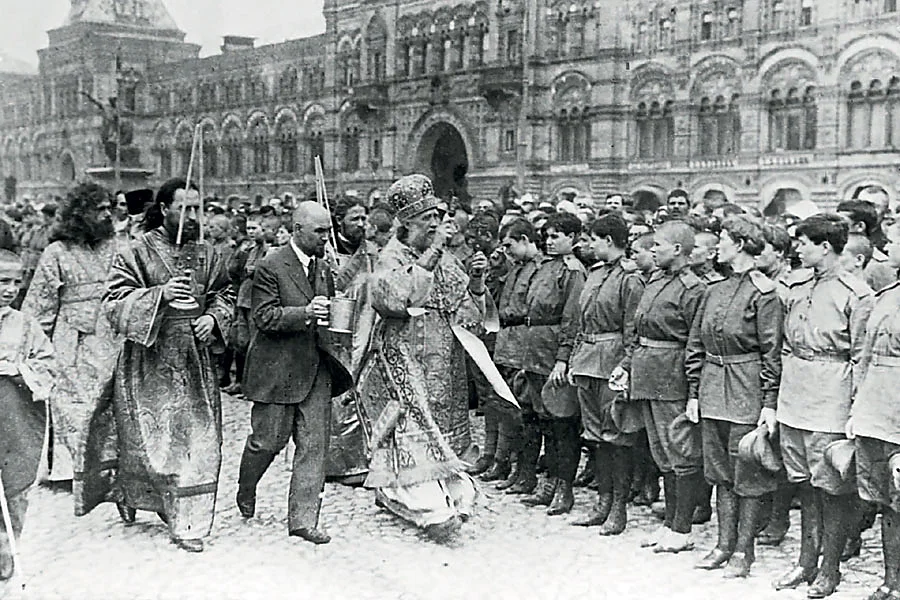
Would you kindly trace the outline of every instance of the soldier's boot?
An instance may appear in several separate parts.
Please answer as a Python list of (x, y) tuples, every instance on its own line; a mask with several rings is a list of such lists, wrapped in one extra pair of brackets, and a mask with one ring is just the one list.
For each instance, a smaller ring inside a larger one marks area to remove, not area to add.
[(702, 487), (696, 491), (697, 499), (697, 505), (692, 516), (692, 524), (704, 524), (710, 522), (712, 515), (712, 508), (711, 504), (712, 488), (706, 481), (703, 480)]
[(519, 480), (520, 467), (521, 459), (519, 454), (511, 464), (511, 469), (509, 475), (503, 480), (496, 484), (496, 490), (506, 490), (512, 487)]
[(822, 514), (821, 499), (808, 482), (798, 487), (798, 492), (801, 502), (801, 539), (800, 556), (797, 564), (773, 583), (776, 590), (793, 589), (804, 583), (811, 583), (816, 577), (818, 573), (818, 562), (822, 539)]
[(624, 447), (618, 447), (613, 450), (612, 468), (613, 472), (613, 500), (610, 512), (606, 521), (601, 527), (599, 532), (600, 536), (610, 536), (622, 534), (627, 526), (627, 504), (630, 498), (632, 475), (632, 448)]
[(530, 494), (535, 490), (537, 483), (536, 467), (541, 447), (542, 438), (537, 415), (531, 413), (523, 415), (522, 446), (518, 461), (518, 481), (505, 491), (509, 494)]
[(718, 522), (718, 538), (717, 545), (695, 565), (695, 569), (712, 570), (720, 568), (728, 562), (735, 550), (738, 534), (738, 519), (739, 501), (735, 493), (724, 485), (716, 485), (716, 507)]
[(574, 505), (574, 499), (572, 483), (563, 479), (559, 479), (554, 496), (547, 510), (548, 516), (555, 516), (565, 514), (571, 511)]
[(824, 598), (833, 594), (841, 581), (840, 564), (840, 557), (846, 543), (849, 526), (857, 522), (856, 517), (858, 513), (854, 510), (857, 500), (855, 495), (834, 496), (819, 490), (822, 500), (822, 560), (818, 575), (809, 588), (807, 594), (807, 598)]
[(792, 484), (782, 484), (772, 495), (772, 505), (767, 524), (758, 537), (759, 544), (766, 546), (778, 546), (783, 540), (790, 526), (790, 518), (789, 514), (793, 497), (796, 492), (796, 486)]
[(608, 454), (601, 444), (594, 442), (588, 442), (589, 454), (588, 464), (593, 468), (592, 480), (599, 483), (597, 500), (586, 517), (571, 522), (573, 526), (589, 527), (602, 525), (608, 517), (613, 499), (613, 482), (610, 471), (611, 467)]
[(552, 502), (559, 484), (559, 480), (554, 477), (546, 477), (537, 492), (531, 495), (521, 499), (521, 502), (529, 506), (549, 506)]
[(647, 538), (641, 542), (641, 547), (656, 547), (662, 539), (671, 529), (674, 520), (677, 497), (676, 475), (673, 472), (663, 474), (663, 484), (664, 490), (663, 525), (655, 531)]
[(694, 546), (691, 536), (692, 522), (698, 499), (698, 495), (704, 493), (704, 483), (703, 474), (699, 472), (677, 475), (675, 480), (676, 494), (675, 509), (669, 535), (654, 548), (655, 553), (676, 553), (692, 550)]
[(736, 550), (729, 560), (724, 573), (724, 578), (746, 578), (749, 574), (752, 565), (755, 560), (755, 540), (764, 504), (759, 498), (738, 498), (738, 505), (739, 513), (738, 517), (737, 540)]

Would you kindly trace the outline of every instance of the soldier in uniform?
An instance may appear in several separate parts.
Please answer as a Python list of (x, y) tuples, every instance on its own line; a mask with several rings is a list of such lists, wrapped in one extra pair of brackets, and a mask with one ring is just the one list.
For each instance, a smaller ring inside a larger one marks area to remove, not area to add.
[[(612, 384), (622, 388), (630, 382), (631, 399), (644, 401), (644, 419), (653, 458), (663, 475), (665, 490), (665, 524), (641, 545), (659, 552), (679, 552), (694, 547), (690, 534), (699, 490), (704, 486), (702, 456), (690, 455), (679, 445), (674, 443), (670, 435), (670, 424), (685, 413), (688, 397), (688, 388), (684, 368), (685, 347), (693, 320), (698, 309), (706, 286), (689, 267), (689, 258), (694, 246), (694, 230), (682, 221), (667, 221), (654, 234), (654, 259), (658, 268), (650, 278), (636, 312), (636, 341), (621, 367), (616, 368), (610, 378)], [(700, 436), (695, 425), (689, 436)]]
[(798, 252), (802, 265), (813, 269), (812, 275), (790, 286), (785, 310), (783, 371), (778, 398), (777, 417), (780, 427), (782, 456), (789, 480), (800, 485), (801, 509), (801, 547), (798, 563), (774, 583), (776, 589), (792, 589), (805, 582), (811, 584), (807, 594), (811, 598), (823, 598), (833, 593), (840, 581), (839, 561), (850, 527), (855, 520), (856, 482), (845, 480), (826, 464), (824, 449), (833, 442), (843, 439), (855, 388), (859, 384), (857, 370), (862, 354), (864, 329), (873, 304), (872, 290), (865, 282), (842, 271), (838, 260), (847, 240), (849, 226), (843, 217), (832, 215), (815, 215), (804, 220), (797, 226)]
[(783, 316), (781, 304), (772, 281), (754, 268), (755, 257), (764, 249), (765, 239), (761, 227), (746, 217), (736, 216), (725, 219), (718, 245), (719, 261), (732, 267), (732, 275), (719, 284), (708, 287), (688, 342), (685, 364), (689, 386), (688, 415), (695, 423), (702, 417), (704, 471), (707, 481), (716, 487), (718, 542), (715, 548), (697, 564), (696, 568), (710, 570), (721, 568), (727, 562), (725, 577), (746, 577), (755, 558), (754, 542), (760, 522), (764, 496), (774, 491), (777, 485), (775, 474), (738, 456), (737, 447), (742, 438), (761, 424), (766, 424), (770, 436), (775, 432), (775, 406), (780, 378)]
[[(632, 448), (636, 440), (636, 431), (621, 431), (612, 418), (613, 402), (622, 402), (609, 387), (609, 375), (622, 361), (634, 335), (634, 314), (645, 286), (639, 274), (625, 270), (621, 264), (627, 248), (628, 225), (618, 212), (604, 215), (592, 223), (589, 234), (591, 254), (598, 260), (591, 268), (579, 301), (581, 315), (575, 348), (569, 360), (569, 382), (577, 388), (584, 441), (593, 455), (594, 479), (599, 483), (597, 503), (587, 517), (572, 524), (582, 526), (601, 526), (600, 535), (618, 535), (626, 528), (626, 507), (631, 487), (632, 465)], [(633, 422), (638, 420), (637, 406), (629, 403), (623, 409), (634, 413)]]
[(848, 219), (850, 223), (850, 233), (865, 235), (873, 245), (872, 259), (864, 266), (864, 279), (869, 286), (876, 291), (895, 282), (896, 276), (896, 270), (889, 265), (887, 255), (875, 246), (881, 232), (878, 213), (875, 205), (869, 201), (859, 200), (852, 200), (839, 203), (836, 209), (838, 213)]
[[(900, 282), (895, 282), (876, 293), (875, 303), (867, 324), (862, 357), (858, 370), (860, 382), (847, 427), (846, 436), (855, 439), (859, 496), (864, 500), (875, 504), (883, 511), (881, 519), (884, 572), (883, 584), (869, 596), (869, 600), (886, 600), (900, 597), (900, 486), (900, 416), (893, 397), (884, 392), (900, 387), (900, 350), (896, 341), (900, 335)], [(892, 241), (887, 244), (888, 265), (896, 271), (900, 266), (900, 243)], [(888, 223), (887, 228), (888, 237), (892, 240), (900, 240), (900, 223)]]
[[(526, 300), (528, 290), (543, 258), (537, 246), (538, 234), (533, 225), (524, 219), (517, 219), (504, 227), (500, 234), (501, 246), (504, 253), (513, 263), (505, 278), (505, 282), (499, 295), (498, 308), (501, 328), (497, 335), (494, 356), (495, 363), (512, 388), (516, 374), (523, 368), (523, 344), (526, 331), (525, 322), (528, 311)], [(522, 416), (502, 413), (498, 425), (498, 436), (509, 441), (510, 450), (518, 454), (514, 469), (506, 479), (498, 484), (497, 488), (515, 494), (529, 494), (533, 492), (537, 483), (535, 470), (537, 461), (524, 460), (522, 449)]]
[(574, 503), (572, 487), (580, 456), (578, 403), (574, 388), (569, 385), (566, 377), (569, 360), (578, 330), (579, 298), (585, 279), (585, 269), (571, 251), (581, 230), (581, 222), (576, 216), (565, 213), (556, 213), (548, 218), (543, 228), (547, 255), (536, 272), (527, 292), (523, 365), (518, 397), (522, 405), (524, 428), (524, 446), (522, 454), (528, 469), (537, 462), (542, 440), (544, 444), (547, 473), (544, 483), (536, 493), (521, 500), (528, 505), (548, 506), (548, 515), (569, 513)]

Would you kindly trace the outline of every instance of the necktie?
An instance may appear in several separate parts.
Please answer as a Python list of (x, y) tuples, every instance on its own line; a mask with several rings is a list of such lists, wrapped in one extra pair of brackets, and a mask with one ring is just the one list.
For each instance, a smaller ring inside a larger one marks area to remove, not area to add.
[(316, 260), (312, 258), (308, 264), (307, 271), (307, 277), (309, 281), (311, 287), (314, 293), (316, 290), (316, 284), (315, 286), (316, 278)]

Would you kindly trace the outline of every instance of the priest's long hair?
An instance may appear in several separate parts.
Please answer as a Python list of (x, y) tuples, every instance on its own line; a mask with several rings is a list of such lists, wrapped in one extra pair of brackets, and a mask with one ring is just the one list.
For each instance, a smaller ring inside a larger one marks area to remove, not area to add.
[[(49, 242), (62, 241), (93, 248), (98, 243), (112, 238), (115, 233), (114, 227), (108, 215), (104, 220), (96, 211), (97, 206), (106, 201), (108, 209), (111, 205), (112, 197), (109, 190), (100, 184), (90, 182), (78, 184), (69, 191), (56, 216), (57, 221), (49, 238)], [(93, 218), (86, 216), (91, 214)]]

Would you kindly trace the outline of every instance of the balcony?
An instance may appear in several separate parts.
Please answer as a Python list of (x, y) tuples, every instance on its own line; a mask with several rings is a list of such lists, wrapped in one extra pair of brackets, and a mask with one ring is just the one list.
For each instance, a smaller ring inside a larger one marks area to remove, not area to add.
[(503, 101), (522, 95), (523, 69), (522, 63), (516, 64), (502, 64), (486, 66), (480, 70), (479, 91), (491, 105), (496, 110)]
[(368, 82), (363, 84), (355, 86), (349, 90), (349, 98), (355, 105), (357, 110), (361, 113), (367, 113), (377, 111), (386, 108), (388, 104), (388, 84), (384, 82)]

